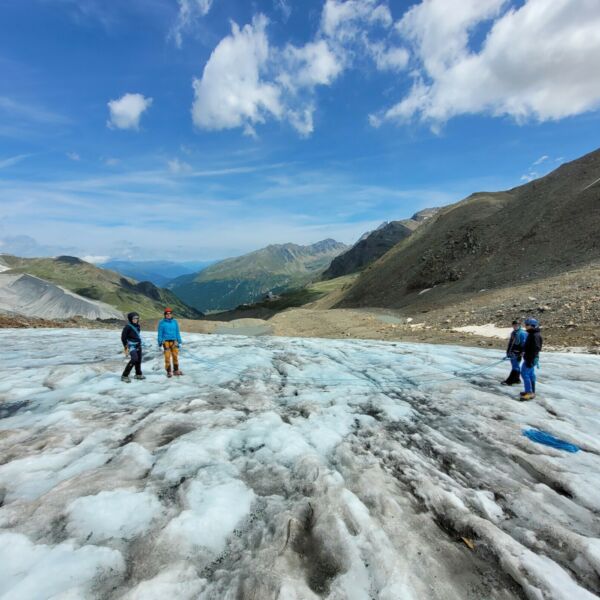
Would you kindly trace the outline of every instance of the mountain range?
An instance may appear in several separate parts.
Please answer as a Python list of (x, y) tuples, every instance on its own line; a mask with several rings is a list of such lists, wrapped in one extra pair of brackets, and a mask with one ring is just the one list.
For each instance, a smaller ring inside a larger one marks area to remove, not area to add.
[(189, 261), (185, 262), (163, 261), (129, 261), (125, 260), (111, 259), (111, 260), (96, 264), (100, 267), (114, 271), (138, 281), (149, 281), (160, 287), (164, 287), (171, 281), (176, 278), (187, 274), (196, 273), (217, 261)]
[(476, 193), (461, 201), (440, 210), (413, 233), (364, 270), (338, 303), (338, 307), (437, 307), (452, 304), (485, 290), (499, 289), (558, 276), (580, 267), (599, 264), (600, 255), (600, 149), (564, 165), (544, 177), (506, 191)]
[[(35, 283), (46, 294), (50, 294), (50, 288), (42, 283), (48, 283), (68, 292), (71, 298), (76, 294), (76, 299), (83, 312), (75, 312), (70, 308), (64, 312), (64, 318), (77, 314), (84, 316), (86, 311), (91, 310), (89, 304), (83, 308), (81, 298), (118, 310), (111, 317), (134, 310), (145, 318), (155, 318), (161, 315), (166, 305), (171, 306), (177, 315), (189, 318), (198, 318), (201, 313), (182, 302), (177, 296), (168, 290), (159, 288), (149, 281), (139, 282), (122, 276), (116, 272), (101, 268), (73, 256), (61, 256), (54, 258), (21, 258), (6, 254), (0, 256), (1, 269), (0, 278), (15, 291), (14, 282), (6, 280), (6, 277), (25, 274), (31, 277), (18, 285), (20, 290), (26, 282), (30, 291)], [(47, 296), (49, 304), (54, 305), (60, 296), (60, 292), (53, 288), (51, 296)], [(48, 316), (41, 305), (36, 304), (39, 314), (34, 316)], [(104, 314), (93, 318), (109, 318)], [(29, 297), (26, 293), (23, 300)], [(74, 305), (72, 300), (68, 306)], [(53, 318), (61, 318), (53, 314)], [(32, 291), (30, 295), (36, 294)]]
[(388, 222), (384, 223), (374, 231), (365, 234), (349, 249), (335, 258), (323, 274), (323, 279), (331, 279), (360, 271), (383, 255), (395, 245), (413, 233), (419, 226), (438, 212), (439, 208), (429, 208), (418, 212), (409, 219)]
[(223, 260), (193, 275), (185, 275), (174, 280), (167, 287), (188, 304), (203, 312), (232, 309), (241, 304), (254, 302), (269, 292), (277, 293), (290, 288), (301, 287), (307, 283), (318, 278), (336, 256), (347, 249), (346, 245), (331, 239), (327, 239), (311, 245), (303, 246), (289, 243), (269, 246), (242, 256)]

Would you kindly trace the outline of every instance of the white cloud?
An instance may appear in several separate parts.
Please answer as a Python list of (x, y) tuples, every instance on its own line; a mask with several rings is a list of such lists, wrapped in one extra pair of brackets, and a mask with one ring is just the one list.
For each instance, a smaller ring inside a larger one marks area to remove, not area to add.
[(80, 256), (81, 260), (82, 260), (89, 263), (96, 264), (101, 264), (107, 262), (110, 258), (110, 256), (102, 255), (86, 255), (84, 256)]
[(266, 80), (264, 76), (268, 68), (269, 44), (266, 33), (267, 19), (262, 14), (253, 19), (252, 23), (241, 28), (236, 24), (232, 23), (232, 32), (219, 43), (212, 53), (205, 67), (201, 79), (194, 79), (193, 86), (195, 97), (192, 109), (193, 122), (196, 126), (206, 129), (225, 129), (257, 124), (263, 122), (267, 116), (281, 118), (283, 111), (280, 100), (280, 91), (275, 84)]
[(212, 8), (213, 0), (178, 0), (179, 6), (178, 16), (176, 22), (172, 28), (169, 36), (174, 40), (177, 47), (181, 47), (183, 42), (183, 35), (185, 31), (191, 28), (196, 19), (206, 16)]
[[(408, 64), (408, 51), (390, 43), (387, 37), (393, 33), (393, 21), (388, 7), (377, 0), (350, 0), (346, 2), (327, 0), (324, 6), (319, 29), (312, 40), (301, 46), (290, 44), (280, 47), (270, 45), (267, 33), (268, 19), (263, 15), (256, 16), (251, 23), (241, 28), (234, 22), (230, 35), (221, 40), (206, 63), (202, 77), (193, 81), (195, 97), (192, 110), (194, 124), (200, 128), (213, 130), (241, 127), (245, 134), (256, 137), (256, 126), (270, 119), (287, 122), (303, 136), (309, 136), (314, 129), (315, 93), (317, 86), (330, 86), (345, 69), (351, 66), (356, 56), (366, 55), (381, 70), (400, 70)], [(383, 39), (375, 41), (370, 34), (375, 27), (384, 32)]]
[(21, 154), (17, 155), (1, 160), (0, 161), (0, 169), (7, 168), (12, 166), (16, 164), (29, 157), (29, 154)]
[(178, 174), (187, 173), (192, 171), (192, 167), (187, 163), (177, 158), (167, 161), (168, 168), (171, 173)]
[(553, 159), (548, 155), (543, 155), (533, 162), (529, 168), (528, 172), (524, 174), (520, 177), (521, 181), (528, 182), (541, 177), (547, 174), (551, 171), (556, 168), (556, 163), (564, 161), (563, 157)]
[[(506, 0), (462, 0), (458, 2), (443, 0), (428, 0), (410, 9), (398, 24), (398, 31), (411, 44), (417, 68), (412, 89), (403, 100), (371, 120), (374, 125), (387, 120), (400, 121), (416, 118), (438, 127), (455, 115), (483, 113), (495, 116), (511, 116), (519, 122), (532, 119), (537, 121), (556, 120), (598, 108), (600, 104), (600, 79), (594, 75), (600, 71), (600, 3), (596, 0), (528, 0), (516, 9)], [(487, 22), (492, 24), (479, 51), (472, 50), (474, 32)]]
[(301, 88), (312, 88), (318, 85), (330, 85), (336, 77), (341, 73), (342, 67), (337, 57), (324, 39), (315, 42), (311, 42), (301, 47), (287, 45), (282, 52), (282, 56), (285, 63), (284, 71), (278, 77), (279, 81), (283, 82), (286, 88), (296, 89)]
[(112, 157), (109, 157), (103, 160), (103, 161), (106, 166), (115, 166), (119, 164), (120, 162), (120, 160), (116, 158)]
[(357, 57), (365, 56), (372, 60), (378, 70), (385, 71), (390, 70), (399, 71), (405, 68), (409, 59), (409, 54), (406, 49), (396, 45), (390, 36), (393, 24), (392, 16), (388, 6), (376, 0), (326, 0), (321, 17), (321, 33), (335, 49), (340, 61), (348, 68)]
[(338, 40), (342, 42), (354, 40), (364, 28), (364, 22), (388, 27), (392, 25), (392, 16), (386, 4), (379, 4), (377, 0), (326, 0), (322, 13), (321, 26), (323, 33), (327, 36)]
[(128, 93), (116, 100), (112, 100), (108, 102), (110, 117), (106, 125), (111, 128), (139, 130), (139, 123), (142, 115), (152, 104), (152, 98), (147, 98), (138, 93)]
[(378, 42), (374, 42), (369, 44), (368, 48), (378, 70), (383, 71), (401, 71), (405, 69), (408, 64), (410, 56), (406, 49), (398, 47), (387, 47), (382, 43)]
[(74, 152), (67, 152), (66, 154), (67, 158), (68, 158), (73, 161), (80, 161), (81, 159), (80, 155), (78, 153)]

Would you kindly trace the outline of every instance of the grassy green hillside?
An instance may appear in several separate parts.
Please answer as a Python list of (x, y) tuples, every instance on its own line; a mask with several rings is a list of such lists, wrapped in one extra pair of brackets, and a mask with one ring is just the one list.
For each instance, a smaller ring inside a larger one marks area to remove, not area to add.
[(293, 244), (272, 245), (240, 257), (228, 259), (215, 264), (195, 275), (187, 275), (176, 279), (169, 287), (187, 303), (203, 311), (232, 309), (239, 305), (257, 301), (269, 291), (277, 293), (294, 288), (300, 288), (312, 280), (317, 279), (328, 266), (333, 258), (346, 249), (345, 245), (330, 239), (308, 246), (301, 246)]
[(200, 316), (199, 312), (183, 303), (171, 291), (159, 288), (148, 282), (138, 283), (115, 272), (97, 267), (74, 257), (65, 256), (56, 258), (25, 258), (3, 255), (2, 260), (13, 272), (28, 273), (63, 287), (82, 296), (107, 303), (125, 313), (135, 310), (144, 318), (159, 317), (168, 304), (180, 317), (195, 318)]

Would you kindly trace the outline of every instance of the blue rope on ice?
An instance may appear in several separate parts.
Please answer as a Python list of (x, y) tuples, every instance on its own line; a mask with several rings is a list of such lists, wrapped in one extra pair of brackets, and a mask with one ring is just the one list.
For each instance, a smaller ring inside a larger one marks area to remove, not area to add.
[(569, 443), (541, 430), (533, 429), (525, 429), (522, 433), (532, 441), (572, 453), (579, 452), (580, 448), (573, 444)]

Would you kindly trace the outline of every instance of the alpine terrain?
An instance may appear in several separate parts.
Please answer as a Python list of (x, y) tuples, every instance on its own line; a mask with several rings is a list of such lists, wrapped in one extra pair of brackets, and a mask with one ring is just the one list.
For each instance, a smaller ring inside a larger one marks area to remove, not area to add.
[[(582, 286), (590, 286), (587, 299), (579, 293), (579, 304), (592, 300), (600, 291), (594, 287), (596, 278), (585, 274), (586, 269), (595, 274), (600, 267), (600, 149), (562, 166), (546, 176), (510, 190), (493, 193), (477, 193), (457, 203), (444, 208), (366, 269), (344, 293), (336, 306), (357, 308), (362, 306), (432, 310), (468, 301), (482, 293), (508, 297), (512, 288), (516, 310), (526, 305), (546, 311), (544, 299), (523, 297), (518, 291), (519, 286), (536, 284), (540, 288), (555, 289), (563, 280), (566, 295), (572, 287), (570, 272), (583, 269), (577, 278)], [(547, 306), (547, 311), (564, 309), (564, 305)]]
[(384, 223), (374, 231), (365, 234), (350, 249), (336, 257), (323, 274), (323, 279), (331, 279), (358, 272), (382, 256), (395, 245), (412, 234), (422, 224), (438, 212), (439, 208), (429, 208), (416, 213), (409, 219), (388, 222)]
[(327, 239), (311, 245), (303, 246), (292, 244), (272, 245), (239, 257), (227, 259), (212, 265), (199, 273), (180, 277), (174, 280), (168, 287), (184, 301), (200, 311), (230, 310), (241, 304), (253, 302), (269, 292), (277, 293), (290, 288), (301, 287), (308, 282), (317, 279), (330, 264), (333, 258), (345, 250), (348, 246), (331, 239)]
[(96, 264), (102, 268), (112, 270), (138, 281), (149, 281), (160, 287), (164, 287), (172, 280), (180, 276), (198, 272), (214, 262), (214, 261), (177, 262), (169, 261), (141, 261), (119, 260), (112, 259), (106, 262)]
[(135, 310), (143, 317), (156, 317), (161, 316), (165, 306), (169, 305), (182, 317), (195, 318), (202, 316), (200, 312), (188, 306), (168, 290), (159, 288), (149, 281), (137, 282), (112, 271), (100, 268), (75, 257), (61, 256), (54, 258), (21, 258), (9, 255), (0, 255), (3, 270), (0, 274), (0, 298), (5, 297), (5, 310), (31, 316), (60, 319), (77, 315), (89, 318), (121, 318), (123, 313)]

